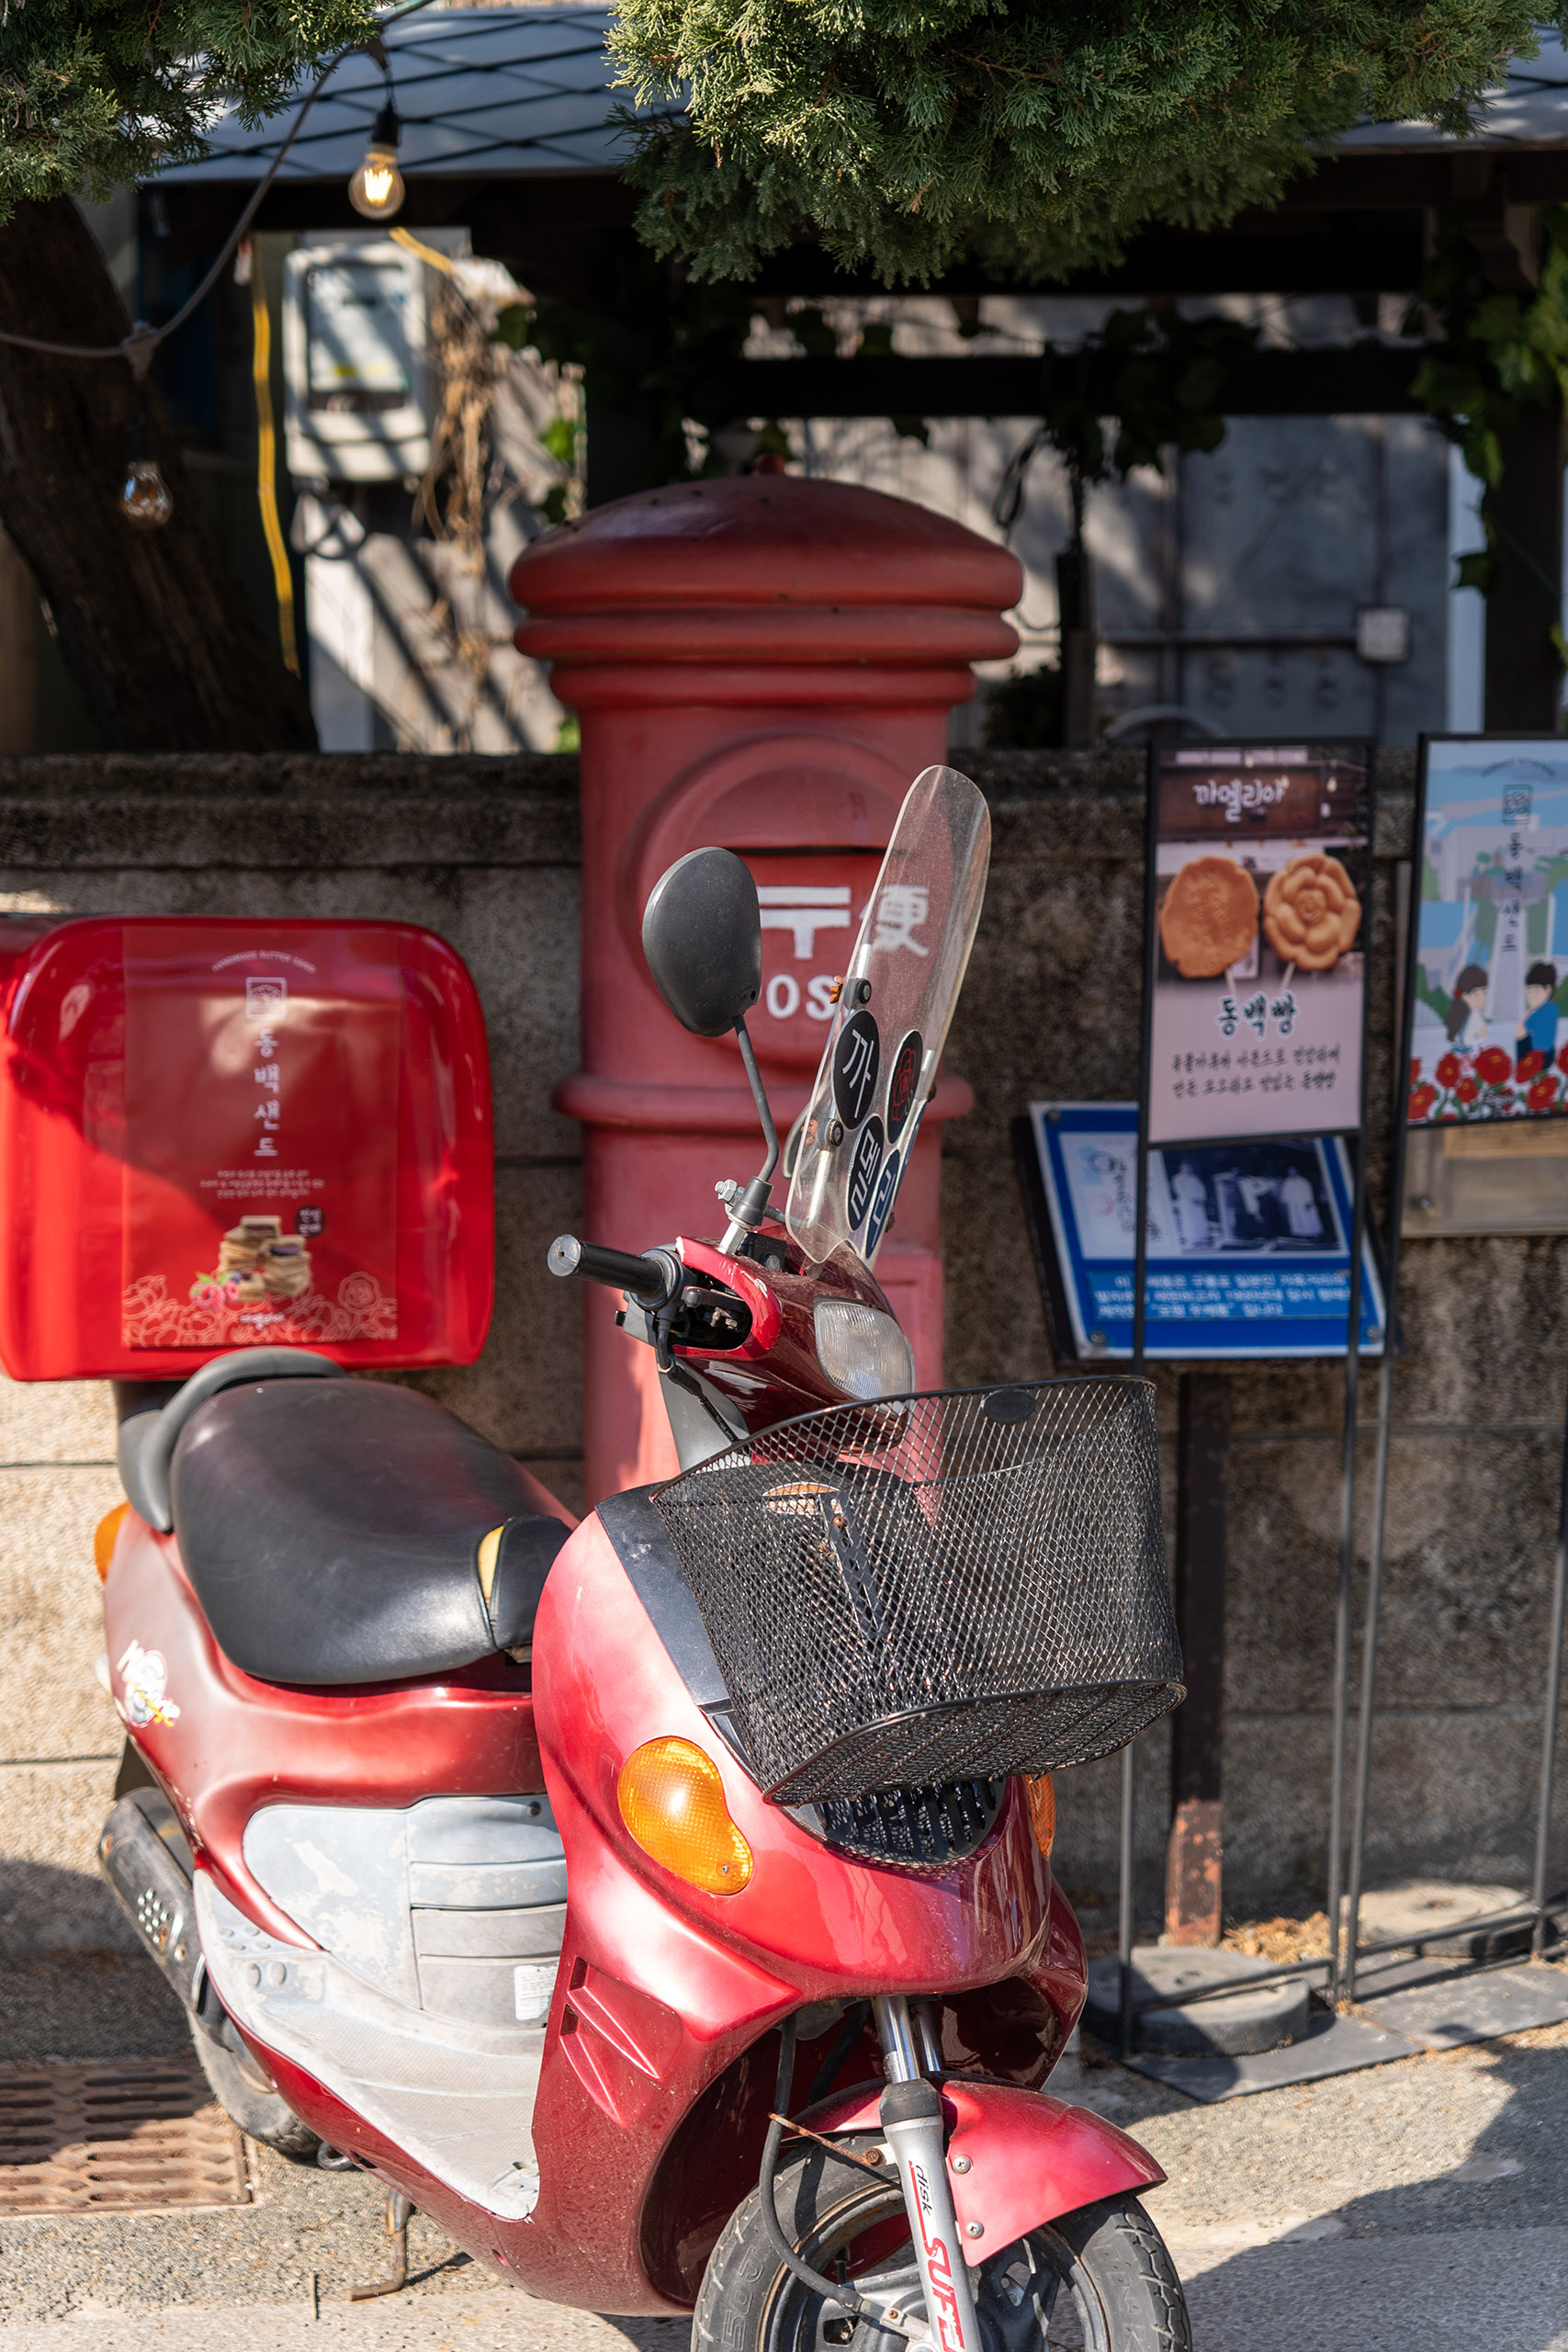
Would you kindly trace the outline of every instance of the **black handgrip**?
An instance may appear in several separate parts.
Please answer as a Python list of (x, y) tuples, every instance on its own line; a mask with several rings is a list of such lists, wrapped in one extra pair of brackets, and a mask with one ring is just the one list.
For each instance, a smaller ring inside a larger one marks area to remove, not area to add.
[(662, 1252), (637, 1255), (581, 1241), (570, 1235), (561, 1235), (551, 1244), (547, 1260), (551, 1272), (560, 1278), (575, 1276), (626, 1292), (649, 1306), (660, 1306), (672, 1295), (680, 1279), (678, 1271)]

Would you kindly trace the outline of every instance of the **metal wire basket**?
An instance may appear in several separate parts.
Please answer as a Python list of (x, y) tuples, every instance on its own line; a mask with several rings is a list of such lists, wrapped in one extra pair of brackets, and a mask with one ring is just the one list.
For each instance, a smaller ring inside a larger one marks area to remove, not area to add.
[(879, 1790), (1041, 1771), (1112, 1753), (1182, 1699), (1182, 1667), (1165, 1566), (1153, 1390), (1145, 1381), (1101, 1375), (846, 1406), (784, 1423), (682, 1475), (654, 1496), (710, 1636), (754, 1770), (771, 1796), (784, 1804), (819, 1803)]

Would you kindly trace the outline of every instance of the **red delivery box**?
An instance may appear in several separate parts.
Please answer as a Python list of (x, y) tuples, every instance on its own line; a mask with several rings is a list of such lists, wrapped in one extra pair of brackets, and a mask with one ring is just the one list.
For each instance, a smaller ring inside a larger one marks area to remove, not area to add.
[(254, 1343), (306, 1345), (354, 1368), (471, 1362), (488, 1330), (493, 1287), (492, 1142), (488, 1057), (482, 1013), (467, 967), (440, 938), (411, 924), (148, 917), (0, 921), (0, 1358), (14, 1379), (183, 1377), (215, 1354)]

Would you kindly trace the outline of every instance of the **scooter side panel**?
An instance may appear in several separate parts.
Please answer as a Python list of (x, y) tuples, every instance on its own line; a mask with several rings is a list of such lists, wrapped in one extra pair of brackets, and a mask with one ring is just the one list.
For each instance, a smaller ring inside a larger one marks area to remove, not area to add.
[[(104, 1607), (112, 1696), (138, 1747), (170, 1794), (196, 1853), (231, 1896), (270, 1933), (299, 1944), (310, 1940), (270, 1900), (244, 1865), (242, 1844), (245, 1824), (258, 1805), (287, 1801), (336, 1805), (407, 1806), (432, 1793), (486, 1794), (536, 1792), (544, 1788), (525, 1670), (500, 1657), (432, 1681), (353, 1688), (305, 1689), (264, 1683), (241, 1673), (219, 1650), (179, 1563), (176, 1543), (127, 1514), (105, 1588)], [(151, 1679), (144, 1661), (159, 1661)]]
[[(1100, 2199), (1158, 2185), (1167, 2176), (1143, 2148), (1108, 2121), (1089, 2110), (1007, 2085), (949, 2078), (942, 2082), (944, 2117), (949, 2128), (948, 2162), (956, 2214), (966, 2237), (976, 2223), (982, 2250), (995, 2253), (1050, 2220)], [(880, 2088), (821, 2102), (801, 2120), (822, 2133), (878, 2131)], [(964, 2171), (955, 2168), (959, 2158), (969, 2159)]]

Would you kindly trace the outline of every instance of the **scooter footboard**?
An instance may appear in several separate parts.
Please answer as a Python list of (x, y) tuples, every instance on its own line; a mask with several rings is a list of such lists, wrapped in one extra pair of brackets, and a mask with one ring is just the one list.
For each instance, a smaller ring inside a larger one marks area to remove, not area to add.
[[(940, 2086), (948, 2133), (947, 2169), (958, 2221), (964, 2236), (989, 2253), (999, 2250), (1046, 2222), (1103, 2199), (1156, 2186), (1166, 2178), (1163, 2169), (1134, 2141), (1095, 2113), (1014, 2086), (948, 2077)], [(801, 2120), (818, 2133), (880, 2132), (880, 2086), (844, 2094), (810, 2109)]]

